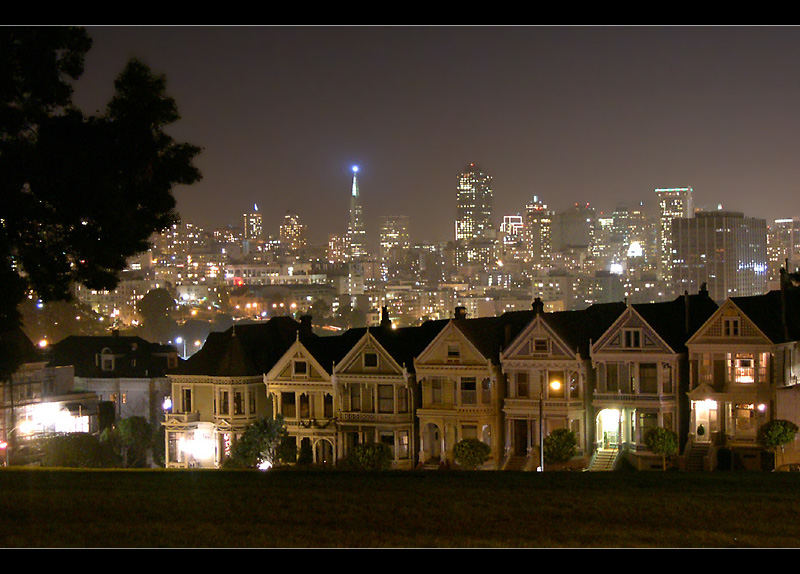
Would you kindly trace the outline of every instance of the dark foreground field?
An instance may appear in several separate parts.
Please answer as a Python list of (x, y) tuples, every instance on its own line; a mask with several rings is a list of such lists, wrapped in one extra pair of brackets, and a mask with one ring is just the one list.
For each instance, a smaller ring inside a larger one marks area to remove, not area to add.
[(800, 547), (800, 473), (572, 473), (446, 472), (360, 473), (325, 471), (94, 471), (1, 469), (0, 474), (0, 547), (95, 548), (414, 548), (580, 548), (657, 547), (661, 548)]

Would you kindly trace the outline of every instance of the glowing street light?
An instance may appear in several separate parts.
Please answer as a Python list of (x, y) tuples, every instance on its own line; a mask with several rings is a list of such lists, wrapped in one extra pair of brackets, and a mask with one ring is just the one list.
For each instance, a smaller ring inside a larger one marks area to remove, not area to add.
[(186, 341), (180, 336), (175, 339), (175, 342), (179, 345), (183, 344), (183, 351), (182, 355), (183, 359), (186, 359)]
[[(543, 415), (544, 393), (545, 388), (544, 381), (544, 375), (540, 374), (540, 383), (539, 410), (539, 443), (540, 465), (538, 470), (542, 472), (544, 471), (544, 456)], [(550, 390), (557, 391), (561, 389), (561, 382), (557, 380), (554, 380), (549, 383)]]

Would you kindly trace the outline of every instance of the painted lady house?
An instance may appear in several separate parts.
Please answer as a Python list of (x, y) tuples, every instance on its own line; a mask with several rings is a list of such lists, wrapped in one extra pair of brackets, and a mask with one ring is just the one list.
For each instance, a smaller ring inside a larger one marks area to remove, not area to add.
[(467, 319), (465, 307), (457, 307), (454, 318), (445, 321), (441, 330), (419, 354), (413, 362), (420, 391), (421, 404), (417, 411), (419, 430), (419, 463), (428, 468), (453, 462), (453, 448), (460, 440), (470, 438), (481, 440), (490, 446), (490, 459), (485, 463), (484, 468), (499, 469), (503, 461), (502, 403), (504, 382), (499, 360), (499, 338), (500, 318), (494, 317)]
[(637, 469), (661, 468), (661, 458), (648, 451), (644, 439), (648, 430), (655, 427), (664, 427), (677, 433), (684, 443), (688, 428), (688, 405), (685, 397), (689, 387), (686, 341), (718, 307), (704, 290), (694, 296), (686, 294), (668, 302), (627, 305), (622, 313), (605, 333), (591, 345), (591, 363), (596, 372), (596, 383), (592, 395), (592, 405), (594, 432), (594, 455), (590, 470), (612, 470), (622, 455)]
[(589, 357), (589, 344), (592, 337), (599, 337), (624, 310), (624, 304), (597, 304), (580, 311), (544, 312), (542, 301), (538, 298), (533, 302), (533, 312), (526, 312), (528, 324), (510, 342), (500, 355), (502, 370), (507, 380), (507, 389), (502, 408), (505, 423), (504, 468), (510, 470), (535, 470), (543, 465), (542, 443), (544, 438), (555, 429), (567, 428), (574, 433), (578, 442), (578, 455), (586, 462), (592, 450), (589, 402), (594, 376)]
[(224, 332), (211, 332), (201, 349), (177, 368), (175, 372), (167, 375), (171, 384), (171, 407), (165, 411), (166, 468), (217, 468), (230, 453), (234, 443), (249, 425), (273, 413), (264, 386), (263, 374), (270, 369), (297, 337), (302, 325), (289, 317), (275, 317), (264, 323), (236, 325)]
[(346, 457), (357, 444), (376, 442), (386, 444), (392, 452), (392, 469), (414, 469), (417, 452), (417, 441), (415, 429), (415, 407), (418, 395), (413, 360), (442, 327), (444, 322), (430, 322), (418, 327), (393, 329), (384, 308), (381, 326), (359, 329), (353, 329), (340, 336), (353, 341), (347, 354), (333, 366), (332, 381), (337, 402), (337, 426), (339, 430), (339, 457)]
[(295, 340), (288, 349), (263, 376), (263, 383), (272, 405), (272, 417), (282, 416), (289, 436), (300, 456), (310, 453), (313, 464), (334, 464), (340, 455), (340, 443), (336, 422), (339, 402), (332, 378), (333, 366), (338, 359), (345, 355), (351, 343), (346, 336), (318, 337), (308, 332), (298, 332)]
[[(691, 402), (691, 413), (688, 437), (690, 448), (687, 458), (688, 469), (762, 469), (770, 465), (757, 435), (760, 426), (774, 418), (786, 418), (798, 424), (797, 378), (798, 366), (798, 343), (800, 336), (800, 290), (785, 287), (763, 295), (728, 298), (688, 341), (691, 388), (688, 395)], [(792, 444), (789, 451), (797, 451), (797, 445)]]

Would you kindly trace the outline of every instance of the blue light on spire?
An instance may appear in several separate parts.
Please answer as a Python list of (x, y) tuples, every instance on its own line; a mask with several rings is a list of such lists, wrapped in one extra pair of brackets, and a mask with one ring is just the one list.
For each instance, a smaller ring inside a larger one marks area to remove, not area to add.
[(357, 173), (359, 169), (360, 168), (356, 165), (355, 164), (352, 168), (353, 173)]

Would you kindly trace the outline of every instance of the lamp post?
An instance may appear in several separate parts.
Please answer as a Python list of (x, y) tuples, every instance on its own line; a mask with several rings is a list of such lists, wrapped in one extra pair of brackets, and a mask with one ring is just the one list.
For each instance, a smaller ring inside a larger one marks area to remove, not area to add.
[(186, 341), (180, 336), (175, 339), (175, 341), (178, 345), (183, 344), (183, 349), (182, 358), (186, 360)]
[[(543, 415), (544, 393), (545, 388), (544, 379), (545, 375), (542, 372), (540, 380), (539, 414), (539, 446), (540, 462), (539, 471), (544, 472), (544, 440), (543, 431), (544, 427), (543, 422)], [(560, 389), (561, 385), (560, 381), (554, 380), (549, 382), (549, 386), (552, 390), (556, 391)]]

